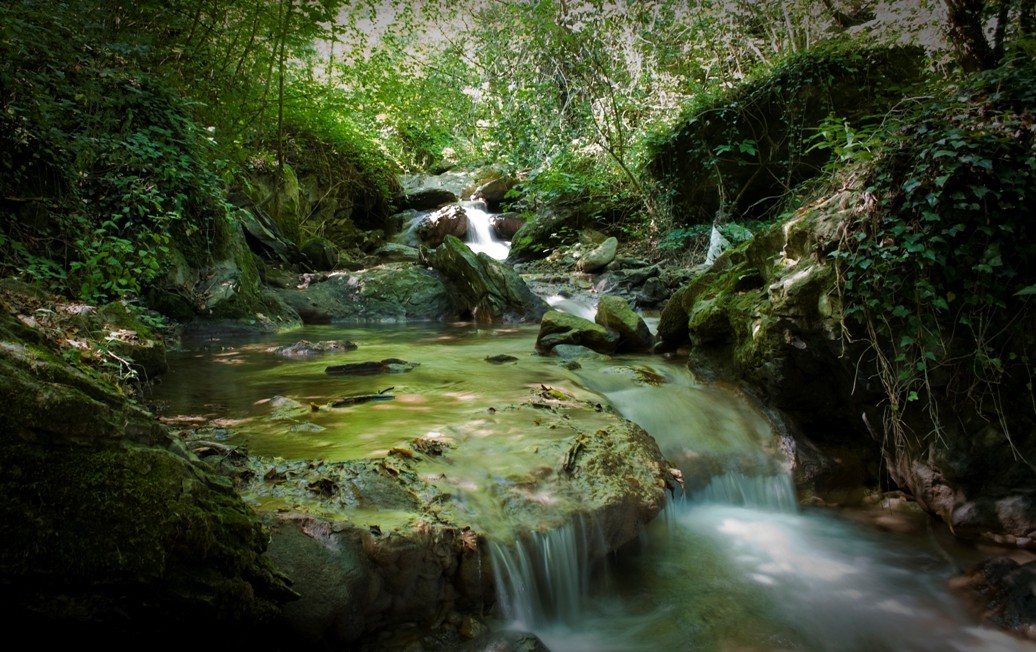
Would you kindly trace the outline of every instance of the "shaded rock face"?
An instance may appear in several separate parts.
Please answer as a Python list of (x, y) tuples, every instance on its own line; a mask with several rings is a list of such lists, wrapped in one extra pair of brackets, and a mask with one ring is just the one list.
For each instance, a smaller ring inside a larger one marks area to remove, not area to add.
[(499, 209), (501, 202), (505, 199), (507, 192), (511, 190), (516, 184), (516, 180), (508, 177), (501, 176), (488, 181), (479, 185), (471, 195), (470, 199), (474, 201), (484, 201), (491, 211), (495, 211)]
[(282, 603), (296, 597), (263, 554), (268, 534), (253, 511), (239, 498), (226, 478), (210, 471), (149, 414), (91, 371), (68, 365), (39, 331), (18, 322), (5, 307), (0, 313), (0, 489), (0, 515), (6, 531), (0, 542), (0, 606), (8, 617), (35, 629), (37, 640), (60, 636), (92, 643), (126, 635), (158, 635), (174, 643), (212, 635), (216, 641), (249, 641), (275, 618)]
[(493, 234), (498, 238), (505, 241), (511, 241), (520, 228), (526, 224), (526, 219), (516, 213), (503, 213), (494, 215), (490, 219), (490, 224)]
[(476, 254), (456, 237), (448, 236), (442, 245), (429, 255), (429, 262), (448, 282), (472, 319), (482, 322), (518, 322), (538, 319), (547, 309), (546, 303), (534, 294), (517, 273), (484, 253)]
[(199, 334), (214, 332), (272, 332), (300, 325), (299, 316), (265, 287), (262, 281), (263, 264), (247, 246), (242, 228), (238, 223), (230, 231), (227, 242), (218, 258), (204, 266), (196, 268), (190, 266), (182, 256), (178, 256), (166, 276), (154, 282), (147, 295), (148, 305), (165, 315), (187, 324), (187, 329)]
[(986, 624), (1010, 631), (1021, 637), (1036, 640), (1036, 562), (1021, 564), (1009, 557), (994, 557), (951, 579), (949, 585)]
[(461, 309), (450, 288), (439, 273), (410, 264), (401, 263), (384, 265), (352, 273), (335, 273), (301, 288), (275, 290), (279, 297), (296, 311), (305, 323), (392, 322), (423, 321), (441, 321), (455, 318)]
[(312, 238), (303, 244), (301, 251), (311, 269), (319, 271), (329, 271), (334, 269), (338, 266), (340, 258), (340, 253), (337, 247), (331, 242), (324, 238)]
[[(304, 640), (347, 647), (365, 634), (409, 623), (465, 622), (450, 614), (484, 614), (496, 602), (489, 542), (506, 544), (533, 532), (558, 528), (580, 518), (600, 534), (586, 552), (592, 557), (603, 556), (637, 537), (645, 523), (657, 515), (676, 480), (653, 439), (639, 427), (606, 410), (552, 387), (533, 389), (524, 403), (504, 407), (476, 422), (481, 434), (473, 440), (424, 435), (379, 458), (334, 463), (235, 457), (214, 450), (204, 459), (235, 477), (242, 492), (258, 501), (289, 500), (293, 510), (270, 515), (274, 522), (268, 556), (292, 578), (300, 599), (284, 607), (282, 623)], [(477, 442), (488, 436), (498, 438), (499, 455), (485, 457)], [(513, 438), (514, 428), (522, 429), (522, 438)]]
[(420, 242), (432, 247), (437, 247), (441, 245), (447, 236), (454, 236), (458, 238), (464, 238), (468, 230), (468, 219), (465, 209), (458, 205), (450, 205), (441, 208), (421, 219), (415, 229), (415, 234)]
[(510, 263), (525, 262), (544, 258), (565, 241), (565, 233), (574, 238), (581, 227), (581, 217), (573, 211), (559, 210), (537, 214), (534, 219), (528, 221), (518, 229), (511, 239), (511, 246), (507, 260)]
[(558, 345), (572, 345), (585, 347), (599, 353), (610, 354), (615, 352), (618, 347), (620, 338), (619, 334), (602, 325), (581, 317), (560, 311), (552, 310), (543, 315), (536, 341), (536, 350), (542, 353), (550, 353)]
[[(657, 330), (664, 349), (690, 345), (691, 364), (721, 375), (743, 378), (765, 402), (788, 416), (807, 440), (798, 445), (801, 452), (810, 451), (811, 461), (796, 468), (801, 487), (818, 480), (818, 476), (806, 477), (806, 469), (821, 469), (828, 480), (839, 476), (876, 482), (883, 471), (927, 511), (941, 517), (956, 535), (1027, 548), (1036, 548), (1036, 474), (1025, 460), (1036, 459), (1036, 437), (1015, 435), (1010, 441), (989, 415), (977, 414), (971, 406), (929, 395), (937, 410), (911, 409), (904, 416), (908, 434), (892, 446), (892, 432), (886, 435), (883, 408), (888, 399), (879, 383), (873, 351), (861, 342), (843, 341), (840, 303), (833, 270), (826, 255), (838, 243), (840, 221), (852, 218), (857, 195), (845, 190), (801, 211), (791, 220), (724, 254), (676, 293), (664, 307)], [(933, 414), (938, 414), (939, 437), (920, 434), (934, 432)], [(835, 458), (849, 462), (839, 473)]]

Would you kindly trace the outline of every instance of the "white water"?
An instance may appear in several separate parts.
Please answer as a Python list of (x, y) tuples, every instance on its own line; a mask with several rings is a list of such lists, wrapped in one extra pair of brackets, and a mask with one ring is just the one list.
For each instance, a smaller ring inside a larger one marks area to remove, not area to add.
[(501, 240), (494, 235), (491, 226), (491, 214), (486, 211), (484, 202), (467, 201), (462, 204), (468, 219), (467, 244), (471, 250), (477, 253), (482, 252), (497, 260), (503, 260), (507, 258), (510, 247), (508, 242)]
[(581, 317), (590, 321), (594, 321), (597, 311), (597, 303), (590, 297), (568, 297), (561, 294), (553, 294), (544, 299), (554, 309)]
[(577, 527), (539, 534), (509, 549), (497, 545), (491, 550), (504, 620), (512, 627), (535, 632), (553, 652), (626, 652), (664, 650), (792, 650), (856, 652), (917, 651), (1034, 652), (1036, 646), (978, 624), (948, 592), (944, 583), (957, 570), (925, 532), (910, 534), (881, 533), (822, 509), (798, 510), (788, 467), (768, 451), (774, 433), (752, 407), (731, 393), (699, 386), (681, 370), (657, 367), (651, 370), (668, 381), (660, 385), (643, 384), (635, 375), (605, 368), (586, 373), (582, 381), (605, 396), (624, 415), (646, 428), (688, 476), (711, 468), (719, 471), (684, 498), (675, 499), (635, 545), (596, 563), (586, 560), (585, 532)]

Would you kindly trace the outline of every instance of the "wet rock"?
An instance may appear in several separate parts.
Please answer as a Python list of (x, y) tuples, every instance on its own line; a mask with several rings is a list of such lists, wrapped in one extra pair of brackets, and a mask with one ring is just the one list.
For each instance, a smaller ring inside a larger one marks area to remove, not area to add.
[(446, 278), (455, 291), (456, 298), (462, 303), (475, 321), (486, 322), (518, 322), (538, 319), (547, 309), (546, 303), (534, 294), (516, 272), (483, 253), (476, 254), (460, 240), (448, 235), (443, 244), (429, 255), (429, 264)]
[(490, 220), (490, 224), (493, 234), (498, 238), (505, 241), (511, 241), (520, 228), (526, 224), (526, 219), (517, 213), (508, 212), (491, 216)]
[(503, 364), (512, 362), (516, 362), (518, 358), (514, 356), (506, 354), (500, 354), (499, 355), (489, 356), (485, 357), (485, 361), (493, 364)]
[(453, 236), (464, 239), (469, 227), (467, 213), (463, 207), (458, 205), (449, 205), (441, 208), (419, 220), (415, 227), (415, 234), (420, 242), (431, 247), (439, 247), (447, 236)]
[(1022, 564), (1008, 557), (994, 557), (949, 580), (949, 585), (986, 624), (1010, 631), (1021, 637), (1036, 640), (1036, 560)]
[(334, 269), (338, 266), (340, 259), (340, 253), (338, 247), (333, 243), (325, 238), (318, 237), (307, 240), (302, 246), (301, 251), (310, 269), (318, 271), (329, 271)]
[(625, 299), (612, 295), (606, 295), (600, 298), (595, 318), (595, 322), (619, 334), (618, 350), (642, 352), (651, 350), (654, 343), (654, 338), (644, 320), (630, 306)]
[(456, 300), (454, 291), (446, 285), (441, 275), (425, 268), (403, 263), (392, 263), (356, 272), (331, 274), (324, 281), (311, 284), (307, 287), (277, 290), (277, 294), (300, 315), (304, 323), (309, 323), (441, 321), (456, 319), (461, 309)]
[(536, 343), (536, 350), (542, 353), (548, 353), (558, 345), (567, 344), (583, 346), (599, 353), (614, 354), (619, 342), (619, 335), (614, 331), (587, 319), (559, 311), (552, 310), (543, 315)]
[(393, 388), (388, 388), (377, 394), (367, 394), (350, 396), (332, 401), (331, 406), (334, 408), (349, 407), (370, 402), (391, 400), (395, 398), (392, 394), (386, 394)]
[(512, 630), (490, 632), (472, 641), (460, 648), (461, 652), (552, 652), (534, 633)]
[(618, 241), (615, 237), (610, 237), (595, 248), (584, 255), (577, 261), (576, 267), (579, 272), (587, 273), (591, 273), (603, 270), (615, 257), (618, 249)]
[(324, 372), (329, 375), (373, 375), (387, 373), (404, 373), (412, 370), (421, 364), (413, 363), (394, 358), (390, 358), (375, 362), (371, 361), (328, 366)]
[[(269, 556), (292, 578), (300, 600), (284, 607), (282, 625), (305, 640), (347, 649), (362, 637), (379, 631), (398, 631), (402, 623), (448, 622), (461, 636), (449, 649), (456, 649), (470, 635), (474, 644), (492, 635), (464, 617), (479, 614), (495, 600), (494, 577), (487, 541), (490, 536), (504, 544), (578, 520), (596, 533), (584, 551), (589, 561), (600, 557), (637, 538), (643, 526), (664, 506), (666, 485), (674, 481), (655, 441), (639, 427), (556, 388), (540, 387), (531, 393), (527, 402), (500, 410), (495, 418), (479, 417), (483, 434), (512, 432), (516, 423), (526, 432), (521, 441), (501, 437), (497, 454), (488, 459), (462, 441), (446, 445), (440, 438), (422, 438), (398, 453), (376, 459), (285, 464), (282, 475), (269, 482), (262, 477), (271, 464), (256, 457), (257, 471), (246, 475), (241, 491), (261, 503), (267, 495), (295, 505), (293, 511), (274, 514)], [(479, 467), (476, 484), (466, 470)], [(549, 495), (549, 509), (542, 500)]]
[(271, 352), (279, 356), (291, 358), (306, 358), (329, 353), (340, 353), (355, 350), (359, 347), (354, 343), (346, 340), (331, 340), (316, 342), (310, 342), (306, 340), (301, 340), (293, 344), (274, 348)]

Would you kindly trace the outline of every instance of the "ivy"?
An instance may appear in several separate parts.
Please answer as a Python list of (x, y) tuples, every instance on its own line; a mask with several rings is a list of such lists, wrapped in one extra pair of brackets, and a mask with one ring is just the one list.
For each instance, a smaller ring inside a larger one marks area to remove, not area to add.
[[(888, 361), (882, 373), (894, 412), (932, 392), (932, 373), (951, 379), (943, 388), (953, 396), (971, 396), (978, 404), (1003, 391), (1013, 395), (1031, 375), (1036, 343), (1031, 327), (1034, 309), (1030, 298), (1036, 271), (1036, 228), (1030, 214), (1036, 186), (1036, 69), (1028, 65), (995, 70), (946, 89), (880, 134), (886, 147), (868, 166), (863, 182), (866, 211), (847, 230), (835, 256), (845, 297), (847, 319), (864, 326), (877, 351)], [(1002, 385), (1008, 377), (1016, 380), (1009, 388)]]

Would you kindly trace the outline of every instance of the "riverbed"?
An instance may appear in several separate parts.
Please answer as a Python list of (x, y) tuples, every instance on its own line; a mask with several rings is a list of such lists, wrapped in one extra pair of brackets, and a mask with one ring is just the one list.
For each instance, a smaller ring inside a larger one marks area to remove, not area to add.
[[(189, 340), (170, 356), (171, 370), (150, 396), (165, 420), (184, 425), (203, 423), (217, 427), (227, 443), (245, 445), (252, 454), (289, 459), (347, 460), (382, 456), (416, 437), (441, 436), (479, 442), (478, 455), (494, 456), (494, 437), (521, 437), (520, 427), (509, 428), (506, 406), (521, 401), (533, 388), (548, 387), (613, 408), (651, 433), (669, 459), (683, 469), (690, 491), (674, 499), (636, 543), (592, 565), (578, 557), (591, 533), (578, 523), (540, 535), (519, 546), (493, 541), (500, 590), (492, 622), (534, 632), (555, 652), (587, 650), (963, 650), (1032, 651), (1036, 646), (979, 625), (946, 589), (946, 581), (961, 564), (990, 553), (949, 538), (940, 526), (898, 502), (894, 520), (902, 527), (873, 527), (882, 520), (861, 512), (797, 506), (786, 461), (780, 459), (769, 422), (750, 402), (728, 387), (698, 382), (681, 361), (652, 356), (589, 356), (573, 361), (534, 353), (536, 326), (493, 327), (466, 324), (315, 326), (266, 338)], [(324, 372), (331, 365), (392, 359), (412, 364), (411, 370), (371, 375), (333, 376)], [(303, 358), (283, 358), (274, 349), (300, 341), (352, 341), (357, 349)], [(392, 397), (336, 409), (332, 404), (352, 395)], [(285, 400), (311, 409), (276, 412)], [(870, 515), (887, 510), (892, 517), (894, 505), (873, 505)]]

